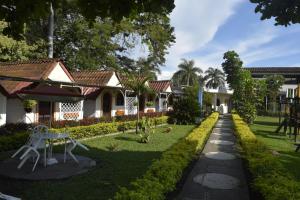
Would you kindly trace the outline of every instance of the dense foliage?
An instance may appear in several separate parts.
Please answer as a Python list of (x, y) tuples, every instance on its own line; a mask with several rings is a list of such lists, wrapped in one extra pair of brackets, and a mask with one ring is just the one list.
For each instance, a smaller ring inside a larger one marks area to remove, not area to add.
[(260, 107), (263, 102), (263, 99), (266, 94), (266, 87), (264, 81), (258, 80), (253, 79), (251, 75), (250, 71), (242, 68), (242, 62), (239, 57), (237, 53), (233, 51), (229, 51), (224, 54), (225, 61), (222, 64), (223, 69), (227, 77), (227, 81), (230, 86), (234, 91), (233, 96), (233, 105), (236, 110), (242, 117), (247, 123), (252, 123), (256, 117), (257, 111), (257, 107)]
[(143, 177), (136, 180), (131, 183), (130, 189), (125, 188), (121, 188), (114, 198), (117, 200), (151, 200), (161, 200), (165, 199), (165, 194), (175, 189), (177, 183), (180, 179), (184, 170), (188, 165), (195, 157), (196, 154), (202, 150), (210, 134), (212, 129), (216, 122), (218, 118), (218, 113), (214, 113), (202, 122), (200, 126), (196, 128), (185, 138), (181, 140), (176, 144), (171, 147), (170, 149), (163, 153), (159, 160), (154, 161)]
[(260, 12), (262, 14), (261, 19), (262, 20), (269, 19), (274, 17), (276, 22), (275, 25), (282, 25), (287, 26), (291, 24), (293, 24), (300, 23), (300, 8), (299, 10), (300, 5), (300, 1), (296, 0), (249, 0), (253, 3), (257, 4), (255, 11), (256, 13)]
[(184, 95), (175, 101), (174, 100), (173, 110), (170, 114), (170, 122), (178, 124), (192, 124), (196, 123), (197, 118), (199, 118), (201, 113), (200, 106), (198, 102), (198, 95), (197, 97), (198, 91), (198, 87), (188, 87), (184, 89)]
[(255, 136), (245, 122), (236, 114), (234, 114), (233, 119), (236, 131), (235, 132), (241, 144), (243, 149), (243, 153), (248, 163), (248, 167), (253, 177), (253, 182), (251, 185), (253, 189), (259, 191), (262, 195), (265, 200), (280, 200), (284, 199), (289, 200), (293, 200), (300, 199), (300, 184), (296, 180), (292, 178), (289, 174), (283, 167), (278, 158), (274, 155), (271, 152), (264, 143), (258, 141)]
[(38, 50), (39, 46), (39, 40), (32, 44), (29, 43), (25, 40), (15, 40), (14, 38), (7, 36), (3, 34), (3, 30), (7, 27), (7, 23), (3, 21), (0, 21), (0, 61), (3, 62), (8, 61), (23, 60), (27, 60), (31, 58), (37, 58), (45, 56), (45, 54), (41, 53), (40, 54)]
[(65, 0), (55, 0), (57, 1), (41, 0), (13, 1), (3, 0), (5, 1), (1, 1), (0, 14), (0, 19), (3, 19), (8, 22), (10, 26), (5, 29), (5, 33), (10, 34), (16, 37), (20, 37), (24, 30), (25, 25), (34, 20), (47, 19), (50, 12), (50, 2), (54, 9), (54, 10), (76, 8), (78, 13), (86, 18), (89, 22), (93, 22), (98, 16), (102, 19), (109, 17), (110, 18), (117, 22), (122, 20), (124, 18), (134, 18), (142, 14), (147, 13), (169, 14), (175, 6), (174, 4), (174, 0), (166, 0), (162, 1), (158, 0), (112, 0), (108, 1), (98, 0), (75, 0), (71, 1)]

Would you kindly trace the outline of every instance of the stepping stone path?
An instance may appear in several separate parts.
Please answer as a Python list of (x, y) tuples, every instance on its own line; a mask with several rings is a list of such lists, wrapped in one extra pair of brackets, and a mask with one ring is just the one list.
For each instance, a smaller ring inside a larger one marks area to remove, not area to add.
[(248, 188), (241, 160), (238, 155), (239, 155), (236, 146), (236, 139), (233, 133), (233, 124), (230, 115), (222, 115), (216, 124), (204, 149), (194, 167), (186, 179), (182, 189), (179, 195), (176, 199), (185, 200), (249, 200), (249, 195)]

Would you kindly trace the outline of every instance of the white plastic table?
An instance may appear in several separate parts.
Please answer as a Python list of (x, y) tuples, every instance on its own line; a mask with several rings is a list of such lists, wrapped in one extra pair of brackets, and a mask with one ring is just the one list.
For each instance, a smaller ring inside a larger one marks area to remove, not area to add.
[(66, 157), (66, 143), (69, 138), (69, 134), (65, 133), (45, 133), (47, 134), (43, 134), (42, 138), (50, 143), (49, 144), (48, 158), (44, 158), (46, 159), (46, 164), (44, 165), (50, 165), (58, 163), (57, 159), (53, 158), (53, 144), (54, 142), (52, 141), (62, 139), (64, 140), (65, 149), (64, 152), (64, 157)]

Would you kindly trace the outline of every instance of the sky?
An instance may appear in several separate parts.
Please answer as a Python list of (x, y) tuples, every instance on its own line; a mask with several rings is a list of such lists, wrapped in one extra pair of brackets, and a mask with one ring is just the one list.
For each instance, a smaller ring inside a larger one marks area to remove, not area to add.
[(180, 63), (182, 58), (195, 60), (195, 66), (199, 67), (204, 71), (210, 67), (217, 67), (221, 69), (221, 64), (223, 61), (223, 54), (229, 50), (233, 50), (237, 52), (246, 67), (288, 66), (300, 66), (300, 25), (292, 25), (287, 27), (274, 25), (274, 19), (260, 21), (260, 14), (254, 13), (255, 5), (248, 0), (175, 0), (175, 7), (170, 16), (171, 20), (171, 24), (175, 29), (176, 43), (169, 49), (169, 53), (166, 57), (166, 64), (160, 68), (162, 72), (158, 77), (161, 79), (170, 79), (172, 75), (177, 69), (178, 64)]

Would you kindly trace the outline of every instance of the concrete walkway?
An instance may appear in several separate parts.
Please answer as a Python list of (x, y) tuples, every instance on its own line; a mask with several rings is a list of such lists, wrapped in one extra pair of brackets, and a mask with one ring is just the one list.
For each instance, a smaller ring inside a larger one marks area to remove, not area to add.
[(216, 125), (203, 151), (194, 167), (188, 176), (182, 190), (177, 199), (184, 200), (249, 200), (248, 187), (244, 173), (241, 158), (240, 160), (236, 144), (236, 139), (233, 133), (233, 123), (229, 114), (225, 116), (221, 116)]

